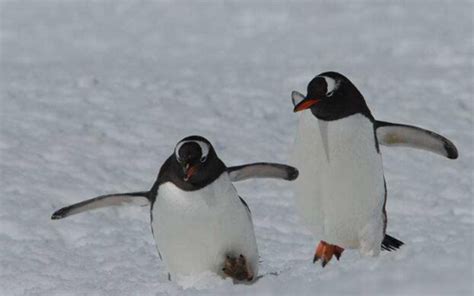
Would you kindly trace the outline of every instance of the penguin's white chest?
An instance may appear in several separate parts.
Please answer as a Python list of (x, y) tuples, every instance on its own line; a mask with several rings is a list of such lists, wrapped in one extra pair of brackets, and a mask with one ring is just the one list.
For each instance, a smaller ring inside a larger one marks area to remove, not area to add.
[(332, 121), (326, 121), (318, 120), (309, 110), (302, 112), (292, 160), (294, 165), (299, 169), (300, 174), (295, 183), (295, 196), (300, 213), (316, 237), (329, 243), (338, 245), (344, 248), (363, 248), (368, 252), (372, 251), (378, 254), (383, 236), (383, 208), (385, 190), (381, 155), (376, 151), (375, 138), (372, 122), (361, 114), (356, 114), (343, 119)]
[(241, 201), (227, 173), (223, 173), (220, 177), (211, 184), (199, 190), (187, 192), (180, 189), (170, 182), (160, 185), (155, 203), (152, 210), (153, 218), (152, 224), (155, 240), (163, 260), (172, 275), (190, 275), (210, 271), (221, 274), (224, 261), (227, 255), (237, 256), (241, 254), (245, 256), (255, 275), (257, 274), (258, 254), (253, 225), (250, 214)]

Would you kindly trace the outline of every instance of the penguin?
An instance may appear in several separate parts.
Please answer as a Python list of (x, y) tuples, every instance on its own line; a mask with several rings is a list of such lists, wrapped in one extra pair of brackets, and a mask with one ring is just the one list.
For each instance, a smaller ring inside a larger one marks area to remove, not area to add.
[(287, 180), (297, 179), (298, 171), (294, 168), (286, 165), (271, 163), (256, 163), (232, 167), (227, 167), (217, 155), (211, 143), (201, 136), (189, 136), (178, 142), (173, 153), (164, 163), (152, 188), (148, 191), (104, 195), (63, 208), (52, 214), (52, 220), (60, 219), (89, 210), (126, 203), (139, 204), (150, 204), (151, 227), (159, 255), (167, 268), (169, 279), (179, 275), (190, 275), (211, 271), (223, 277), (230, 277), (236, 282), (250, 282), (256, 278), (258, 271), (258, 251), (250, 209), (245, 201), (238, 194), (232, 182), (256, 178), (275, 178)]
[(441, 135), (415, 126), (379, 121), (374, 118), (363, 96), (349, 79), (337, 72), (326, 72), (318, 75), (308, 84), (306, 97), (297, 91), (292, 91), (293, 112), (300, 112), (299, 123), (291, 164), (298, 168), (300, 174), (295, 184), (295, 197), (298, 211), (314, 236), (321, 239), (315, 250), (313, 263), (319, 260), (324, 268), (334, 255), (338, 261), (345, 249), (358, 249), (361, 254), (367, 256), (377, 256), (383, 250), (391, 251), (400, 248), (404, 243), (386, 233), (387, 223), (386, 205), (387, 191), (382, 162), (382, 158), (379, 146), (405, 146), (430, 151), (455, 160), (458, 156), (457, 149), (453, 143)]

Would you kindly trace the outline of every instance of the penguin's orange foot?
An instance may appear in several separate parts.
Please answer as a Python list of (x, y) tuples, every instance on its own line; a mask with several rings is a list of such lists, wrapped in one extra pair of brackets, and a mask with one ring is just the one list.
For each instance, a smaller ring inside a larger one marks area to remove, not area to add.
[(321, 241), (317, 247), (316, 250), (313, 260), (313, 264), (314, 263), (321, 259), (322, 261), (322, 267), (325, 267), (330, 260), (331, 260), (334, 255), (338, 261), (339, 260), (344, 250), (344, 249), (338, 246), (329, 244), (325, 241)]
[(222, 270), (226, 276), (230, 277), (238, 281), (245, 281), (243, 280), (251, 281), (254, 276), (252, 271), (247, 262), (245, 257), (242, 254), (237, 258), (227, 255), (225, 260), (223, 269)]

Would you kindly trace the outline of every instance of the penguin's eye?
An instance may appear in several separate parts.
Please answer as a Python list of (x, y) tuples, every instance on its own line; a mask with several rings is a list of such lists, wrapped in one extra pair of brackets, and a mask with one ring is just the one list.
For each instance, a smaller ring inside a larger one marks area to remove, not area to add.
[(325, 79), (326, 85), (326, 97), (331, 97), (338, 88), (340, 83), (340, 81), (338, 81), (332, 78), (325, 76), (319, 76)]
[(203, 158), (202, 156), (200, 160), (201, 162), (202, 163), (203, 163), (207, 161), (207, 156), (203, 156)]

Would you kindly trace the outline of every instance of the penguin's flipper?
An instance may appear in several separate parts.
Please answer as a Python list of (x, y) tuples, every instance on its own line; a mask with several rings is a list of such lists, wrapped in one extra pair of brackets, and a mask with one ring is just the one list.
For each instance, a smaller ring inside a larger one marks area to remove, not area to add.
[(256, 178), (271, 178), (282, 179), (290, 181), (295, 180), (298, 176), (299, 173), (297, 169), (293, 167), (287, 165), (274, 163), (254, 163), (252, 164), (247, 164), (239, 166), (229, 167), (227, 170), (228, 173), (232, 182), (236, 182)]
[(87, 200), (62, 208), (58, 210), (52, 214), (51, 219), (55, 220), (60, 219), (86, 211), (110, 206), (116, 206), (124, 204), (148, 205), (150, 202), (150, 192), (133, 192), (131, 193), (121, 193), (106, 195), (101, 196)]
[(434, 132), (413, 126), (393, 123), (379, 121), (375, 121), (375, 126), (376, 134), (379, 144), (386, 146), (402, 146), (415, 148), (430, 151), (446, 157), (450, 159), (456, 159), (458, 156), (458, 151), (454, 144), (446, 138)]

